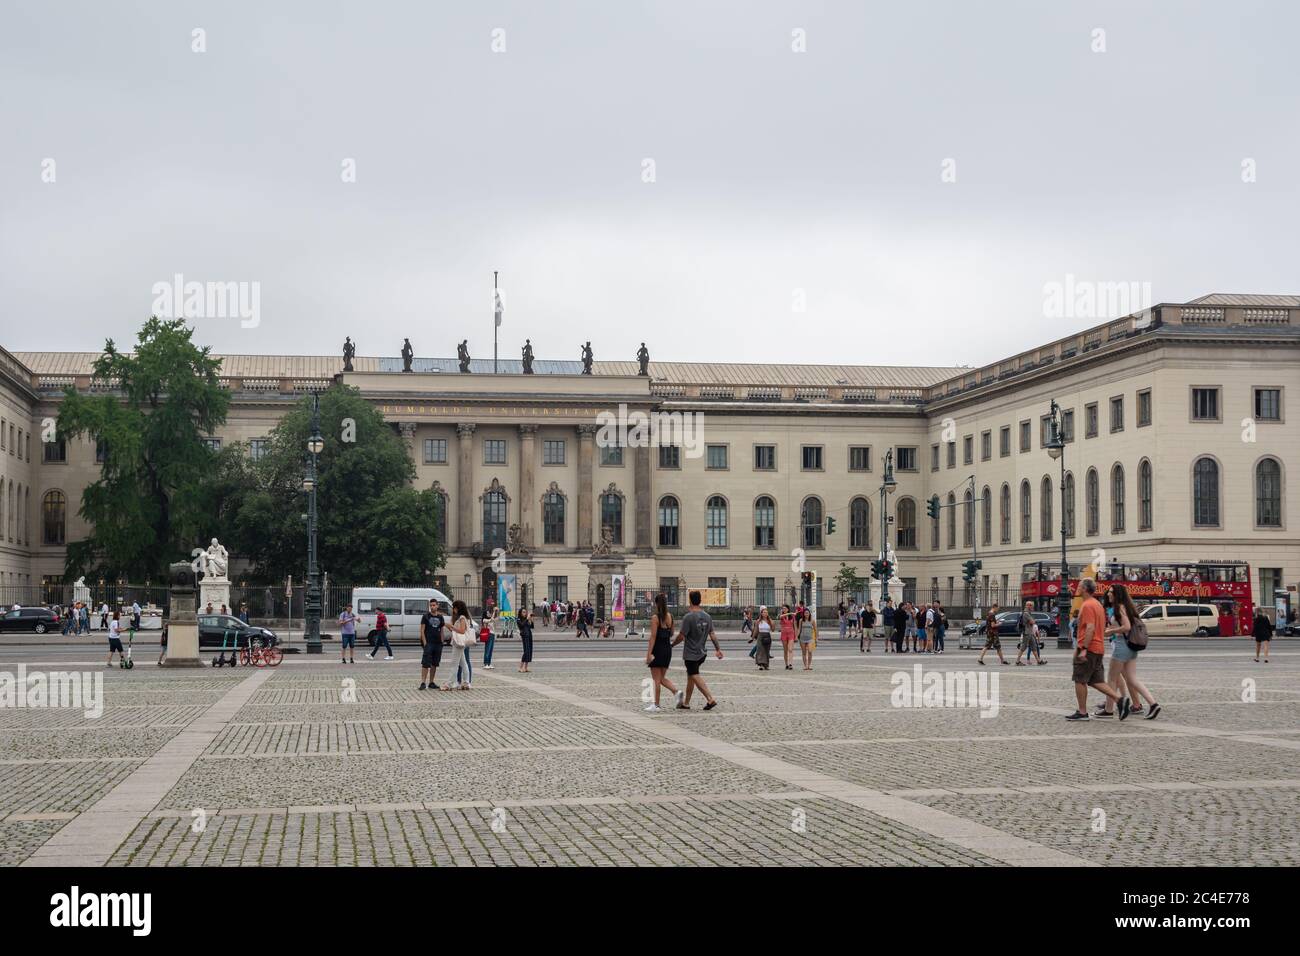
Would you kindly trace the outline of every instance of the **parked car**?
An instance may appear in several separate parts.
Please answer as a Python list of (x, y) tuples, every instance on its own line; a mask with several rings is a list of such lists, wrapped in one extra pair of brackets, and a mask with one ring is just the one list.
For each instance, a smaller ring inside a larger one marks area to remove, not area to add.
[(376, 611), (383, 610), (387, 617), (390, 642), (418, 642), (420, 619), (427, 612), (430, 599), (436, 600), (444, 613), (451, 614), (451, 598), (435, 588), (390, 588), (364, 587), (354, 589), (352, 593), (353, 612), (358, 616), (357, 635), (371, 641), (375, 634)]
[(268, 628), (246, 624), (238, 618), (232, 615), (199, 613), (198, 618), (199, 646), (219, 648), (224, 645), (229, 647), (232, 637), (237, 647), (246, 647), (253, 636), (261, 637), (268, 646), (278, 644), (278, 636)]
[(40, 634), (59, 630), (59, 617), (52, 610), (42, 607), (21, 607), (4, 612), (0, 620), (0, 632), (8, 633), (21, 632), (32, 632)]
[(1145, 624), (1149, 636), (1219, 636), (1219, 622), (1217, 608), (1212, 604), (1166, 603), (1149, 604), (1139, 612), (1139, 617)]
[[(999, 612), (996, 618), (999, 636), (1018, 635), (1021, 612), (1015, 609)], [(1054, 616), (1042, 611), (1033, 611), (1032, 615), (1040, 630), (1040, 637), (1058, 637), (1059, 630)], [(982, 620), (967, 624), (963, 629), (963, 635), (985, 634), (987, 624)]]

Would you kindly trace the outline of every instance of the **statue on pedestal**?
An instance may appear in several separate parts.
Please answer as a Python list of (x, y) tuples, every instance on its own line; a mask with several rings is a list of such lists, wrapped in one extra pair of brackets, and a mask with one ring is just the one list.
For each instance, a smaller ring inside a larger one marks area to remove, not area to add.
[(347, 372), (354, 371), (353, 364), (353, 359), (355, 355), (355, 347), (349, 335), (345, 340), (343, 348), (343, 359), (344, 363), (343, 370)]
[(523, 528), (518, 524), (511, 524), (508, 529), (508, 536), (506, 553), (514, 555), (527, 555), (530, 553), (523, 539)]
[(413, 350), (409, 341), (409, 338), (405, 338), (401, 352), (401, 356), (403, 361), (403, 372), (410, 373), (412, 370)]
[(209, 546), (203, 554), (201, 560), (206, 581), (227, 581), (229, 556), (226, 548), (219, 543), (218, 539), (213, 537)]
[(587, 341), (582, 348), (582, 357), (583, 369), (582, 374), (587, 375), (592, 374), (593, 354), (590, 341)]
[(641, 376), (648, 376), (649, 353), (643, 341), (637, 353), (637, 360), (639, 364), (639, 370), (638, 374)]
[(467, 339), (461, 342), (458, 346), (457, 351), (459, 363), (459, 371), (463, 373), (470, 373), (470, 363), (471, 357), (467, 345)]
[(605, 556), (613, 554), (613, 538), (612, 529), (607, 525), (602, 527), (601, 532), (601, 539), (593, 549), (592, 556)]
[(534, 355), (530, 339), (527, 339), (522, 351), (523, 374), (533, 374), (533, 361)]

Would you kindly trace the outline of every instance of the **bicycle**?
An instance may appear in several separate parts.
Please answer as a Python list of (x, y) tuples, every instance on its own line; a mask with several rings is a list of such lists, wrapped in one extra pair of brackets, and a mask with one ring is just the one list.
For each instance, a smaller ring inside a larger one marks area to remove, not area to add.
[(253, 637), (241, 651), (240, 661), (245, 666), (277, 666), (283, 661), (283, 651), (274, 644), (267, 644), (262, 637)]

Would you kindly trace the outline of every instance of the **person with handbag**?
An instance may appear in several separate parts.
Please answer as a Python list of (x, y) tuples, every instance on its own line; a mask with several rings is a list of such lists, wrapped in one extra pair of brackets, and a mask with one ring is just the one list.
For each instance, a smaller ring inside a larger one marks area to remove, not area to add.
[[(472, 662), (470, 656), (470, 649), (477, 640), (473, 624), (464, 600), (456, 600), (453, 605), (450, 633), (453, 652), (452, 664), (455, 668), (454, 680), (443, 689), (448, 690), (461, 689), (466, 690), (471, 689), (472, 677)], [(462, 682), (462, 672), (465, 678)]]
[[(1145, 719), (1149, 720), (1157, 718), (1161, 708), (1144, 684), (1138, 678), (1136, 669), (1138, 656), (1147, 645), (1147, 633), (1126, 586), (1116, 584), (1109, 589), (1115, 613), (1116, 623), (1105, 630), (1112, 640), (1111, 675), (1115, 673), (1116, 664), (1119, 669), (1119, 682), (1111, 681), (1122, 694), (1126, 694), (1133, 699), (1146, 702)], [(1098, 717), (1114, 717), (1114, 709), (1106, 709), (1112, 704), (1109, 700), (1093, 714)], [(1144, 711), (1140, 705), (1129, 709), (1129, 714), (1139, 714)]]
[(773, 625), (767, 606), (760, 606), (755, 636), (756, 646), (756, 652), (755, 659), (758, 666), (761, 670), (769, 670)]
[(530, 610), (524, 609), (520, 613), (518, 624), (518, 629), (522, 646), (522, 654), (518, 670), (522, 673), (529, 673), (533, 655), (533, 633), (534, 627)]

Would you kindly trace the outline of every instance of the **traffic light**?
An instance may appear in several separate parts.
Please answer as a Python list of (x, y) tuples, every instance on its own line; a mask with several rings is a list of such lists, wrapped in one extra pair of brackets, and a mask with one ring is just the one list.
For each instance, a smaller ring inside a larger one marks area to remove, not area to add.
[(940, 500), (937, 494), (931, 497), (927, 503), (927, 516), (936, 520), (940, 515)]
[(835, 517), (828, 516), (826, 519), (826, 533), (828, 536), (834, 533), (836, 525)]
[(972, 582), (976, 579), (977, 573), (982, 567), (982, 561), (971, 559), (963, 562), (963, 580), (968, 583)]

